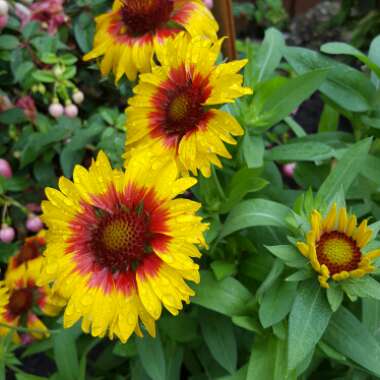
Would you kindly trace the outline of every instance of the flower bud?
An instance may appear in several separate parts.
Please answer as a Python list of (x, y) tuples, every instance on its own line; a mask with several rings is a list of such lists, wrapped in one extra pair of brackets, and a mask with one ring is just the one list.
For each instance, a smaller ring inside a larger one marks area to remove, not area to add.
[(0, 0), (0, 15), (2, 16), (6, 16), (8, 15), (9, 7), (8, 3), (4, 0)]
[(15, 236), (15, 229), (7, 225), (3, 225), (1, 229), (0, 230), (0, 241), (7, 244), (11, 243), (14, 240)]
[(63, 115), (64, 111), (64, 107), (59, 103), (52, 103), (49, 107), (49, 111), (50, 115), (54, 117), (54, 118), (58, 118)]
[(2, 176), (6, 178), (11, 178), (13, 175), (11, 167), (9, 163), (4, 159), (0, 159), (0, 176)]
[(78, 90), (76, 91), (75, 91), (73, 95), (73, 99), (76, 104), (80, 104), (82, 103), (84, 99), (84, 93)]
[(8, 22), (8, 15), (0, 15), (0, 31), (4, 28), (5, 28)]
[(67, 104), (65, 108), (65, 115), (70, 118), (75, 118), (78, 114), (78, 109), (76, 105), (72, 104)]
[(64, 69), (63, 68), (59, 66), (55, 66), (53, 70), (54, 75), (58, 78), (62, 76), (64, 72)]
[(284, 175), (290, 178), (292, 178), (293, 177), (296, 166), (296, 163), (289, 163), (284, 165), (283, 164), (282, 170)]
[(43, 228), (43, 224), (40, 218), (41, 217), (36, 216), (32, 214), (32, 215), (28, 217), (26, 224), (26, 227), (29, 231), (34, 232), (38, 232)]
[(213, 6), (213, 0), (203, 0), (203, 1), (207, 8), (211, 9)]

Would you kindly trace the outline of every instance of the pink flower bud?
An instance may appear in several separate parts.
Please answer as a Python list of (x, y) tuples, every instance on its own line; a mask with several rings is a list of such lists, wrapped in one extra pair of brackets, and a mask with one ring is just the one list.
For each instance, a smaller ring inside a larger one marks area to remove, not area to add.
[(65, 115), (70, 118), (73, 118), (77, 116), (78, 114), (78, 109), (76, 105), (72, 104), (68, 104), (65, 108)]
[(15, 236), (15, 231), (12, 227), (5, 225), (4, 224), (0, 230), (0, 241), (7, 244), (11, 243), (14, 240)]
[(81, 104), (84, 100), (84, 96), (83, 92), (82, 92), (78, 90), (79, 91), (74, 92), (73, 97), (74, 102), (77, 104)]
[(43, 224), (40, 218), (37, 216), (31, 215), (33, 216), (28, 217), (26, 224), (26, 228), (30, 231), (33, 232), (38, 232), (43, 228)]
[(8, 22), (8, 15), (0, 15), (0, 31), (4, 28), (5, 28)]
[(0, 176), (2, 176), (6, 178), (11, 178), (13, 175), (11, 167), (9, 163), (4, 159), (0, 159)]
[(213, 6), (213, 0), (203, 0), (204, 3), (210, 10)]
[(52, 103), (49, 107), (49, 111), (50, 115), (54, 117), (54, 118), (58, 118), (63, 115), (64, 111), (64, 107), (59, 103)]
[(283, 165), (282, 170), (284, 175), (291, 178), (293, 177), (296, 166), (296, 163), (290, 163)]
[(0, 15), (3, 16), (8, 15), (9, 7), (8, 3), (4, 0), (0, 0)]

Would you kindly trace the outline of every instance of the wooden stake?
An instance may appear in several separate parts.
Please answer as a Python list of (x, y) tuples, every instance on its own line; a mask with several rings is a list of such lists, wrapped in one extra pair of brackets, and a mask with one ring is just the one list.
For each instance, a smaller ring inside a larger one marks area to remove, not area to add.
[(232, 0), (214, 0), (214, 14), (219, 24), (220, 28), (220, 36), (226, 36), (228, 37), (224, 43), (223, 48), (224, 55), (230, 60), (236, 59), (236, 49), (235, 44), (236, 36), (236, 32), (234, 19), (232, 7)]

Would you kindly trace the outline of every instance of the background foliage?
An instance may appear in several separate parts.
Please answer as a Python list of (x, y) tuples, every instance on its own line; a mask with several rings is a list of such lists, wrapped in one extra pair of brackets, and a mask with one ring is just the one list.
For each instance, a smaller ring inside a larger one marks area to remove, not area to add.
[[(348, 298), (334, 288), (327, 293), (319, 287), (313, 273), (288, 239), (295, 231), (288, 213), (301, 202), (312, 204), (313, 192), (327, 201), (345, 192), (348, 207), (360, 217), (369, 217), (371, 223), (380, 218), (380, 95), (380, 36), (362, 45), (363, 50), (346, 43), (331, 42), (321, 46), (320, 51), (288, 46), (281, 31), (270, 27), (260, 43), (242, 39), (238, 44), (240, 55), (250, 58), (244, 73), (246, 85), (254, 88), (254, 94), (224, 108), (238, 119), (246, 133), (233, 150), (233, 160), (225, 161), (223, 170), (214, 170), (211, 179), (201, 178), (192, 195), (203, 204), (203, 215), (211, 225), (206, 237), (210, 248), (201, 258), (202, 280), (191, 303), (177, 318), (166, 315), (158, 322), (159, 334), (157, 338), (133, 338), (126, 344), (94, 339), (81, 333), (78, 327), (63, 331), (60, 320), (47, 322), (52, 331), (51, 338), (22, 347), (14, 346), (8, 337), (2, 338), (0, 350), (0, 378), (15, 376), (17, 380), (57, 379), (64, 380), (100, 379), (175, 380), (179, 378), (233, 380), (332, 379), (363, 380), (380, 378), (380, 285), (376, 280), (347, 285)], [(11, 163), (14, 173), (13, 179), (0, 178), (0, 205), (8, 205), (7, 223), (17, 228), (17, 241), (11, 244), (0, 244), (0, 260), (4, 265), (26, 235), (25, 222), (32, 203), (40, 204), (45, 186), (55, 186), (60, 175), (71, 176), (74, 165), (80, 163), (87, 165), (99, 149), (105, 150), (115, 165), (121, 167), (125, 136), (123, 111), (133, 86), (124, 79), (116, 89), (111, 79), (101, 78), (97, 66), (83, 63), (80, 57), (91, 48), (94, 29), (94, 17), (110, 5), (104, 0), (67, 1), (65, 11), (71, 18), (53, 35), (48, 35), (38, 22), (31, 22), (21, 29), (19, 19), (13, 15), (0, 35), (0, 99), (7, 97), (14, 106), (22, 96), (31, 95), (37, 108), (33, 118), (21, 107), (13, 106), (0, 112), (0, 155)], [(65, 116), (55, 119), (48, 114), (48, 107), (57, 95), (63, 102), (70, 98), (77, 87), (86, 95), (77, 117), (71, 118)], [(315, 117), (316, 128), (310, 132), (297, 122), (297, 108), (316, 97), (321, 100), (322, 110)], [(256, 8), (236, 6), (236, 12), (255, 12), (256, 21), (267, 15), (258, 1)], [(296, 163), (294, 175), (288, 178), (281, 170), (286, 163)], [(282, 25), (283, 7), (272, 23)]]

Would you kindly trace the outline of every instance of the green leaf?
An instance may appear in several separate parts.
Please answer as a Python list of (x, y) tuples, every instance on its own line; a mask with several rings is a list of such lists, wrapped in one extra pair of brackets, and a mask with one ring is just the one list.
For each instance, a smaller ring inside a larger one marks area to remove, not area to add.
[(66, 130), (58, 126), (54, 128), (51, 128), (48, 132), (44, 133), (39, 132), (32, 135), (29, 139), (21, 154), (21, 158), (20, 159), (22, 168), (34, 161), (35, 161), (38, 156), (43, 153), (47, 146), (54, 143), (58, 142), (64, 139), (67, 134)]
[(232, 316), (232, 321), (235, 325), (240, 327), (246, 330), (260, 334), (262, 333), (262, 329), (260, 324), (258, 320), (256, 318), (249, 316)]
[(201, 328), (204, 340), (212, 355), (217, 362), (231, 374), (235, 372), (237, 364), (237, 345), (232, 323), (229, 319), (215, 313), (207, 312), (203, 312), (201, 315)]
[(63, 380), (77, 380), (79, 375), (79, 365), (76, 345), (75, 341), (79, 331), (77, 328), (72, 328), (70, 329), (63, 329), (57, 334), (53, 334), (53, 342), (54, 356), (60, 378)]
[(380, 300), (380, 283), (370, 276), (366, 276), (358, 279), (349, 279), (343, 282), (342, 286), (345, 292), (350, 295), (355, 297), (370, 298)]
[(319, 123), (318, 130), (320, 133), (325, 132), (333, 132), (337, 130), (338, 129), (339, 117), (339, 113), (332, 107), (326, 103), (324, 106), (322, 114)]
[(258, 173), (255, 169), (243, 168), (234, 174), (231, 180), (227, 189), (227, 200), (221, 205), (220, 212), (222, 213), (226, 213), (244, 198), (246, 194), (254, 192), (259, 191), (265, 187), (269, 182), (261, 178), (257, 177)]
[(282, 58), (283, 50), (285, 46), (284, 38), (281, 32), (274, 28), (270, 28), (266, 30), (264, 39), (256, 56), (253, 61), (253, 81), (252, 86), (253, 86), (269, 78), (280, 63)]
[(95, 25), (93, 15), (89, 12), (81, 12), (79, 16), (74, 19), (74, 35), (77, 42), (81, 50), (85, 53), (91, 50), (93, 41), (93, 37), (95, 30)]
[(330, 286), (327, 290), (327, 298), (330, 305), (332, 311), (334, 312), (338, 310), (342, 303), (343, 302), (344, 294), (341, 287), (339, 286)]
[(328, 70), (323, 69), (309, 72), (292, 79), (278, 81), (277, 79), (265, 83), (258, 91), (254, 98), (252, 106), (253, 114), (251, 120), (252, 127), (263, 128), (268, 128), (278, 123), (295, 110), (300, 104), (311, 96), (322, 84), (326, 78)]
[(77, 71), (75, 66), (70, 66), (66, 68), (62, 76), (62, 78), (68, 80), (74, 78), (76, 74), (76, 70)]
[(75, 55), (68, 53), (66, 53), (59, 57), (63, 64), (67, 65), (67, 66), (75, 64), (78, 60), (78, 59)]
[(287, 357), (286, 346), (286, 341), (281, 340), (273, 336), (256, 338), (253, 346), (251, 352), (246, 380), (283, 380), (287, 379), (286, 357)]
[(315, 279), (299, 284), (299, 290), (290, 313), (289, 320), (288, 360), (288, 369), (295, 369), (307, 356), (314, 348), (322, 336), (329, 322), (332, 312), (327, 301), (323, 290)]
[[(380, 67), (380, 36), (376, 36), (371, 43), (369, 50), (369, 57), (376, 65)], [(377, 90), (380, 89), (380, 75), (373, 72), (371, 76), (371, 80)]]
[(296, 294), (297, 284), (295, 283), (285, 283), (281, 280), (275, 283), (263, 296), (259, 311), (259, 317), (262, 324), (264, 328), (271, 326), (279, 322), (285, 318), (289, 312), (293, 303)]
[(248, 168), (258, 168), (264, 166), (264, 154), (265, 150), (264, 141), (261, 136), (250, 136), (248, 132), (246, 132), (243, 138), (242, 146), (244, 159), (246, 163)]
[(362, 300), (362, 317), (363, 323), (368, 329), (379, 341), (380, 335), (380, 301), (366, 298)]
[(289, 245), (279, 245), (277, 246), (266, 246), (267, 249), (274, 255), (282, 260), (288, 266), (297, 268), (304, 267), (307, 262), (303, 255), (293, 246)]
[(4, 34), (0, 35), (0, 50), (12, 50), (18, 47), (20, 43), (17, 37), (7, 34)]
[(22, 109), (20, 108), (11, 108), (11, 109), (1, 112), (0, 113), (0, 123), (3, 124), (9, 125), (10, 124), (17, 124), (25, 122), (27, 119)]
[(354, 180), (362, 169), (363, 164), (367, 158), (369, 149), (371, 144), (371, 139), (368, 138), (353, 145), (347, 150), (319, 189), (318, 196), (326, 202), (326, 205), (337, 192), (341, 189), (346, 193)]
[(321, 48), (321, 51), (328, 54), (338, 54), (354, 56), (371, 69), (375, 73), (380, 77), (380, 67), (375, 64), (364, 54), (359, 50), (352, 46), (346, 43), (340, 42), (333, 42), (324, 44)]
[(34, 79), (40, 82), (49, 83), (53, 83), (55, 82), (55, 78), (53, 73), (49, 71), (45, 70), (36, 70), (32, 75)]
[(285, 57), (294, 70), (299, 74), (303, 74), (318, 69), (329, 69), (329, 73), (327, 79), (320, 88), (320, 91), (327, 96), (345, 110), (356, 112), (364, 112), (371, 109), (375, 94), (375, 88), (364, 74), (351, 67), (324, 56), (314, 51), (303, 48), (293, 47), (289, 47), (284, 50)]
[(253, 299), (253, 295), (238, 281), (231, 277), (229, 277), (221, 281), (217, 281), (211, 272), (207, 271), (201, 271), (201, 280), (199, 285), (195, 286), (196, 295), (192, 298), (192, 302), (211, 310), (230, 316), (244, 314), (247, 308), (247, 304)]
[(54, 64), (58, 63), (59, 60), (56, 54), (49, 52), (43, 52), (41, 55), (41, 61), (47, 64)]
[(237, 271), (237, 267), (236, 263), (233, 263), (220, 260), (216, 260), (211, 263), (210, 266), (215, 276), (218, 281), (222, 280), (227, 277), (234, 275)]
[(143, 367), (148, 375), (154, 380), (166, 380), (166, 365), (164, 353), (162, 343), (160, 337), (153, 338), (149, 336), (147, 336), (142, 339), (137, 337), (136, 340), (137, 350)]
[(342, 354), (346, 356), (366, 369), (372, 372), (378, 376), (380, 376), (380, 344), (369, 331), (350, 311), (343, 307), (341, 307), (332, 317), (330, 324), (325, 333), (323, 339), (332, 347)]
[(315, 142), (310, 142), (298, 143), (296, 142), (292, 143), (291, 140), (288, 144), (284, 145), (280, 145), (275, 147), (271, 149), (266, 152), (266, 159), (276, 161), (316, 161), (328, 159), (334, 157), (336, 151), (326, 144)]
[(15, 79), (17, 82), (21, 83), (29, 73), (33, 70), (34, 66), (34, 65), (32, 62), (28, 61), (26, 61), (17, 66), (17, 67), (14, 73)]
[(266, 226), (287, 227), (286, 218), (290, 212), (289, 208), (279, 203), (263, 199), (250, 199), (242, 202), (232, 209), (225, 222), (221, 231), (220, 238), (223, 238), (239, 230), (251, 227), (260, 226)]

